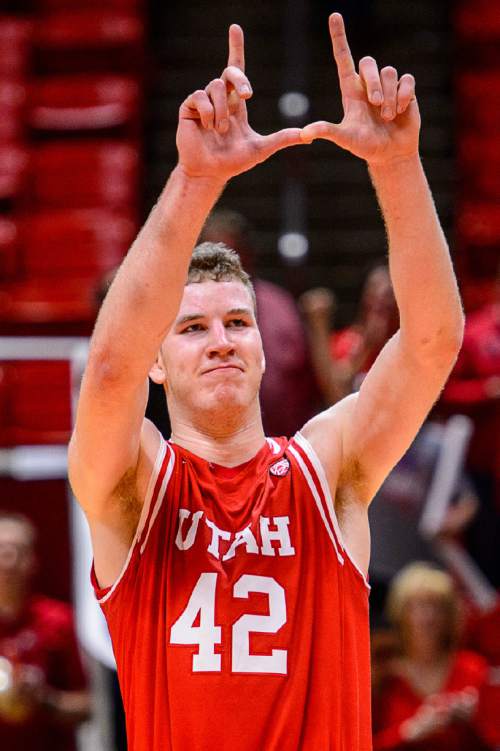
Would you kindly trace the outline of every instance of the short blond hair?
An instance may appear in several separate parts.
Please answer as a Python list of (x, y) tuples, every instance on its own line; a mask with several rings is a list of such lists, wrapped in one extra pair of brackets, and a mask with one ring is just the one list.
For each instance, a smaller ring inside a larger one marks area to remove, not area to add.
[(405, 611), (411, 598), (423, 594), (438, 599), (446, 615), (446, 632), (444, 639), (446, 648), (450, 648), (457, 642), (460, 623), (460, 603), (455, 584), (451, 576), (445, 571), (425, 562), (415, 562), (404, 567), (392, 580), (386, 603), (386, 612), (388, 618), (402, 639), (403, 624)]
[(248, 289), (253, 303), (254, 311), (256, 307), (255, 291), (249, 275), (243, 268), (238, 253), (221, 242), (203, 242), (194, 249), (189, 267), (186, 284), (199, 283), (206, 281), (222, 282), (227, 281), (239, 281)]

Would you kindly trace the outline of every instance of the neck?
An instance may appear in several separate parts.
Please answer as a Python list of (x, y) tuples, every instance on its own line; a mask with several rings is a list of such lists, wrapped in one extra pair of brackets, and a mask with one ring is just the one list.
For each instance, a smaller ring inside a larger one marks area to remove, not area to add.
[(427, 642), (428, 643), (414, 644), (407, 649), (407, 655), (411, 662), (422, 666), (437, 665), (447, 659), (448, 653), (440, 648), (438, 644)]
[(237, 466), (253, 458), (263, 445), (265, 438), (259, 408), (238, 419), (231, 420), (218, 418), (212, 415), (210, 420), (204, 420), (197, 416), (196, 420), (187, 419), (180, 415), (176, 416), (171, 414), (172, 434), (171, 438), (173, 442), (206, 460), (227, 467)]

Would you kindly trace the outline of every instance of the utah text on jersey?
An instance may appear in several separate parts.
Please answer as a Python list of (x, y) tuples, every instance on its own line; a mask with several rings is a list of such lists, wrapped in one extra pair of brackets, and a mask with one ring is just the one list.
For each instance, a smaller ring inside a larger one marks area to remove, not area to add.
[[(207, 517), (202, 510), (191, 513), (188, 509), (180, 508), (178, 528), (175, 543), (179, 550), (189, 550), (199, 537), (198, 532), (200, 521), (204, 519), (206, 529), (210, 531), (210, 541), (206, 548), (207, 552), (217, 559), (221, 559), (221, 541), (226, 545), (226, 549), (222, 556), (222, 561), (233, 559), (238, 549), (244, 548), (248, 554), (254, 555), (275, 556), (277, 551), (279, 556), (295, 556), (295, 549), (291, 543), (289, 531), (290, 520), (288, 516), (278, 516), (270, 518), (260, 515), (258, 524), (260, 535), (253, 531), (250, 524), (234, 534), (226, 530), (219, 529), (216, 524)], [(184, 524), (191, 516), (191, 522), (189, 528), (186, 527), (186, 534), (183, 536)], [(273, 541), (277, 542), (276, 549), (273, 545)], [(201, 544), (205, 544), (205, 538)]]

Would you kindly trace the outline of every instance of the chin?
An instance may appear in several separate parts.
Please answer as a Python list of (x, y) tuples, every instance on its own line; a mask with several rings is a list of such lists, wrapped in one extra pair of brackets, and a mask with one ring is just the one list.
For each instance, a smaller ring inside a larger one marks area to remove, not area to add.
[(208, 391), (199, 393), (193, 404), (194, 410), (209, 413), (226, 413), (237, 412), (247, 409), (252, 403), (255, 398), (255, 393), (246, 386), (227, 381), (218, 384)]
[(250, 400), (248, 395), (245, 389), (238, 388), (233, 384), (227, 383), (225, 384), (220, 384), (204, 401), (207, 409), (220, 410), (220, 409), (229, 410), (236, 408), (240, 408), (248, 405)]

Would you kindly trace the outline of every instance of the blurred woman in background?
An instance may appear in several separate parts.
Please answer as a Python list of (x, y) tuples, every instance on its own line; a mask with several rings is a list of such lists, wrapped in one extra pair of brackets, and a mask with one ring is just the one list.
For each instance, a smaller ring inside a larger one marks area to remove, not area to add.
[(476, 653), (457, 650), (460, 621), (460, 607), (453, 581), (448, 574), (424, 563), (414, 563), (404, 568), (393, 580), (388, 596), (387, 605), (388, 616), (394, 629), (395, 648), (393, 656), (385, 660), (382, 674), (379, 667), (374, 692), (374, 751), (412, 749), (420, 751), (483, 751), (488, 748), (480, 739), (475, 727), (479, 691), (486, 680), (487, 670), (486, 661)]

